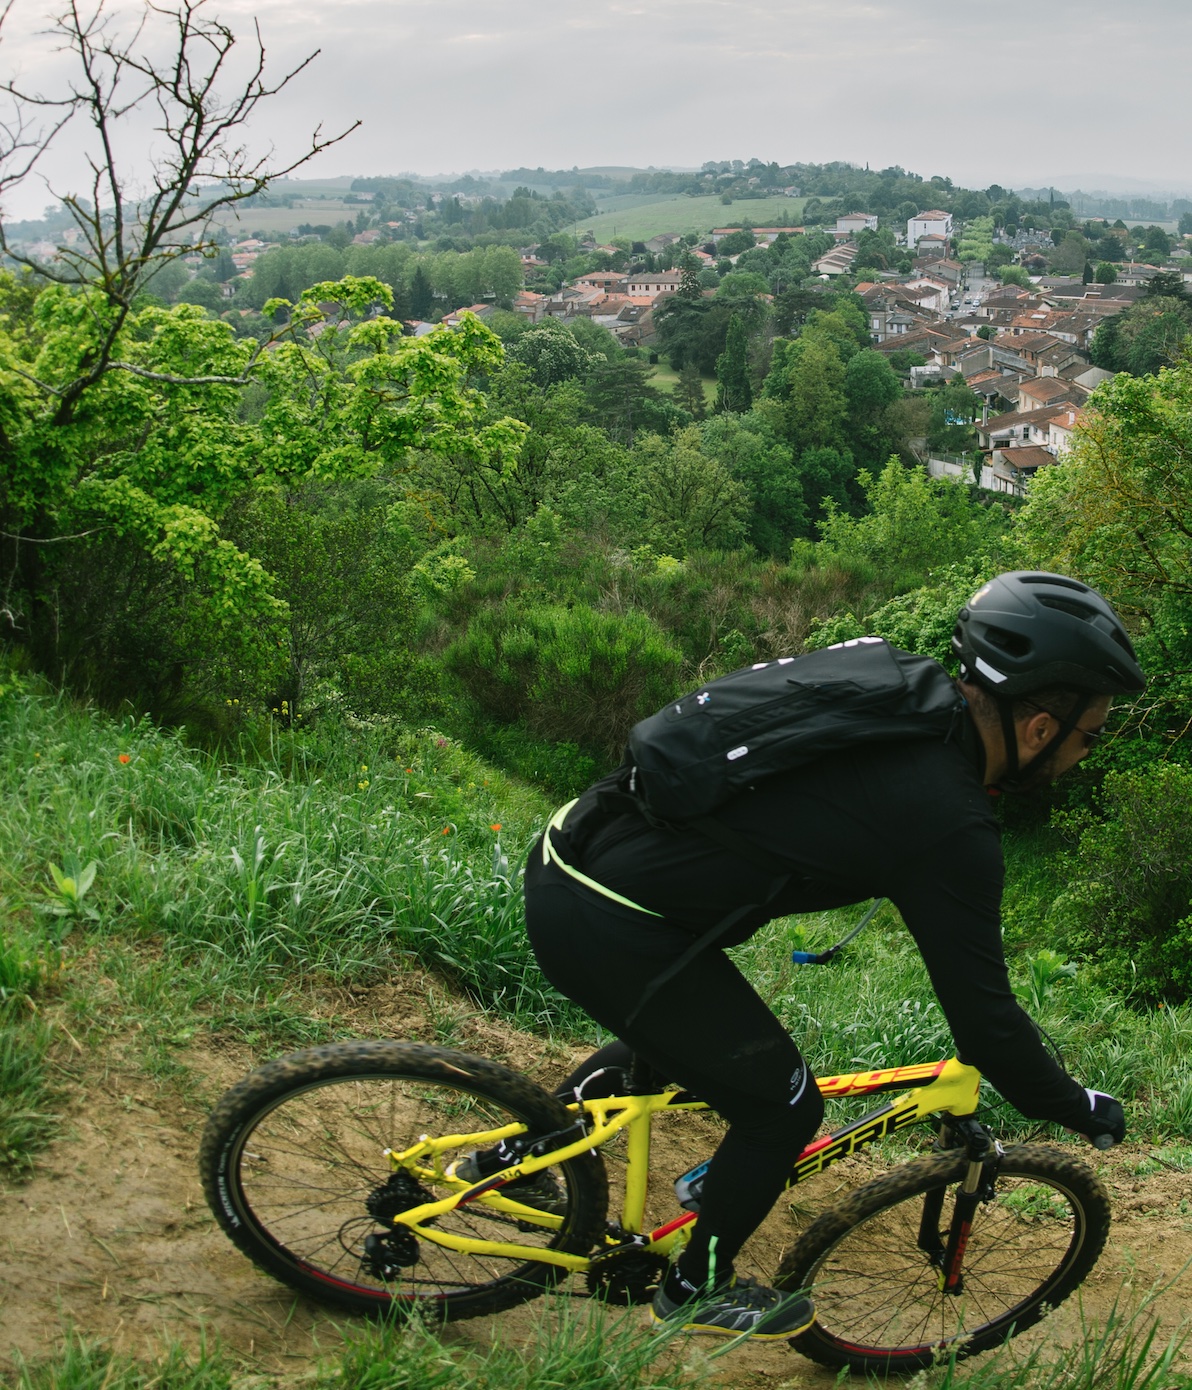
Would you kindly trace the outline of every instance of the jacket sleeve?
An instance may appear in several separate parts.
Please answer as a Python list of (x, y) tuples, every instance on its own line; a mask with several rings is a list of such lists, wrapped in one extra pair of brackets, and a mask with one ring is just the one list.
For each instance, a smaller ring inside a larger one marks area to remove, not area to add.
[(906, 865), (896, 892), (890, 893), (919, 949), (962, 1059), (977, 1068), (1006, 1099), (1027, 1118), (1053, 1122), (1078, 1130), (1090, 1115), (1085, 1089), (1055, 1062), (1031, 1019), (1019, 1005), (1011, 989), (1000, 929), (1000, 911), (1004, 872), (997, 832), (971, 827), (932, 846), (927, 855)]

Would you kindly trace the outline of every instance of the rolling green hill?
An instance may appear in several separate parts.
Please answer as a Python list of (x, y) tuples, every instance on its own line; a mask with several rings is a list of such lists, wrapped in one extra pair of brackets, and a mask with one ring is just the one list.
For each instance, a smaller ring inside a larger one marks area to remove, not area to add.
[(784, 219), (795, 222), (802, 213), (804, 200), (779, 195), (755, 200), (738, 200), (729, 205), (722, 204), (717, 197), (695, 198), (684, 195), (667, 195), (644, 201), (642, 195), (629, 194), (600, 200), (601, 213), (577, 225), (580, 232), (590, 230), (600, 242), (616, 237), (644, 240), (663, 232), (710, 232), (714, 227), (736, 226), (747, 220), (754, 226), (781, 225)]

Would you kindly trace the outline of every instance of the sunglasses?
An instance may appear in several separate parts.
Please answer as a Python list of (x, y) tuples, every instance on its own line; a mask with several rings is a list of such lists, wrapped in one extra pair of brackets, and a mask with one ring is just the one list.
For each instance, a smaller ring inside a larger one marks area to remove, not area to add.
[[(1070, 732), (1079, 734), (1083, 741), (1083, 746), (1086, 751), (1092, 748), (1096, 741), (1106, 733), (1108, 724), (1104, 723), (1097, 728), (1091, 730), (1083, 728), (1078, 725)], [(1063, 722), (1061, 716), (1046, 708), (1029, 701), (1023, 701), (1031, 708), (1047, 714), (1059, 723)]]

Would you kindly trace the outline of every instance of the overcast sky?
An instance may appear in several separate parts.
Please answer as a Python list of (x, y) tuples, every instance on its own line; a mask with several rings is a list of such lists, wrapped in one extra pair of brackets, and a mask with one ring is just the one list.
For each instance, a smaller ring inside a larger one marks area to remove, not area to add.
[[(210, 0), (210, 9), (242, 31), (258, 18), (271, 57), (281, 66), (322, 48), (314, 65), (264, 110), (251, 131), (253, 141), (286, 156), (318, 121), (331, 130), (361, 119), (362, 128), (307, 169), (308, 175), (430, 173), (519, 166), (691, 165), (722, 158), (898, 164), (926, 176), (945, 173), (961, 184), (1128, 186), (1181, 191), (1192, 187), (1192, 138), (1188, 74), (1192, 53), (1192, 0), (725, 0), (321, 0)], [(0, 65), (30, 86), (49, 90), (65, 70), (41, 30), (50, 9), (31, 0), (17, 0), (0, 45)], [(32, 186), (7, 200), (8, 214), (34, 215), (49, 200), (44, 188)], [(57, 186), (79, 180), (66, 161), (79, 142), (73, 139), (46, 167)]]

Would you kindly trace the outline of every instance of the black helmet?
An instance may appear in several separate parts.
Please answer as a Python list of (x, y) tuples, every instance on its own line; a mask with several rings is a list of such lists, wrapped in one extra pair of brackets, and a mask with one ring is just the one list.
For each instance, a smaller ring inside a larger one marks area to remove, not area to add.
[(1048, 687), (1065, 687), (1103, 696), (1141, 692), (1147, 683), (1123, 624), (1107, 600), (1081, 581), (1046, 572), (1018, 571), (1001, 574), (982, 587), (959, 613), (951, 644), (961, 663), (961, 675), (995, 695), (1015, 699)]

